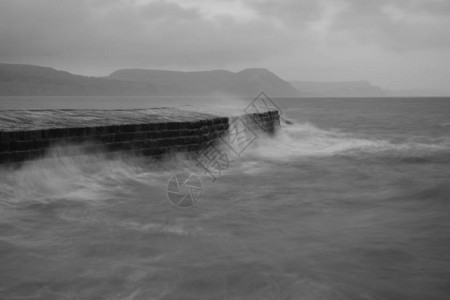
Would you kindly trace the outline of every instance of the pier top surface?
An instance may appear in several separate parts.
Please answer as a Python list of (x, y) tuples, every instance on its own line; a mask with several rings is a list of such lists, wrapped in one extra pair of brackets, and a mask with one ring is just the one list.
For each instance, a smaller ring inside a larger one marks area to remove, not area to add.
[(83, 109), (37, 110), (6, 110), (0, 111), (0, 131), (18, 131), (37, 130), (55, 128), (67, 128), (88, 127), (129, 124), (162, 123), (171, 122), (188, 122), (216, 118), (219, 116), (208, 113), (202, 113), (191, 110), (183, 110), (175, 108), (165, 107), (161, 108), (114, 110)]

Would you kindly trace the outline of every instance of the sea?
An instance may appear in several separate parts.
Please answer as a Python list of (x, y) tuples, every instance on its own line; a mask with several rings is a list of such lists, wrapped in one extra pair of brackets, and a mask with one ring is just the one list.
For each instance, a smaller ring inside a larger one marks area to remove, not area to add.
[[(276, 98), (282, 113), (281, 127), (275, 136), (258, 135), (256, 140), (239, 155), (230, 152), (231, 164), (214, 180), (197, 170), (191, 160), (181, 155), (158, 160), (137, 156), (105, 156), (98, 154), (68, 156), (64, 147), (53, 147), (45, 158), (26, 163), (19, 167), (0, 166), (0, 299), (10, 300), (39, 299), (45, 300), (60, 299), (196, 299), (262, 300), (267, 299), (400, 299), (411, 300), (450, 299), (450, 98)], [(201, 111), (221, 110), (220, 105), (226, 104), (234, 110), (244, 109), (251, 99), (234, 99), (225, 96), (210, 99), (122, 97), (0, 97), (0, 109), (57, 109), (66, 108), (115, 109), (172, 106)], [(179, 208), (169, 201), (168, 183), (180, 173), (194, 174), (201, 182), (201, 194), (194, 206)]]

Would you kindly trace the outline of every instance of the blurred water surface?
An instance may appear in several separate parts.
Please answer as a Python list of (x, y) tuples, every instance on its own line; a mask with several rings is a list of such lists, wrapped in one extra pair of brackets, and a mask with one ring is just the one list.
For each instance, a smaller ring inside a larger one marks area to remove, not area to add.
[[(191, 209), (177, 209), (168, 202), (166, 193), (167, 183), (176, 173), (193, 170), (192, 163), (180, 156), (161, 161), (141, 157), (65, 156), (62, 148), (51, 149), (47, 159), (30, 162), (17, 169), (2, 167), (0, 171), (0, 299), (341, 299), (450, 299), (450, 99), (367, 99), (277, 99), (285, 117), (293, 121), (294, 125), (284, 125), (276, 137), (261, 137), (214, 182), (202, 176), (203, 193), (199, 203)], [(193, 105), (186, 99), (108, 98), (58, 99), (39, 97), (1, 97), (1, 109), (36, 108), (132, 108)], [(233, 109), (245, 108), (245, 100), (232, 99)], [(204, 99), (198, 105), (212, 106)]]

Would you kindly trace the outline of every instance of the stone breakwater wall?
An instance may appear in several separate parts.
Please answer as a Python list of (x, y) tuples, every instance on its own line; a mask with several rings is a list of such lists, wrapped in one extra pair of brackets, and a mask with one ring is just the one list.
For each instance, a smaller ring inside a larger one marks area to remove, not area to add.
[(231, 117), (231, 124), (233, 121), (233, 119), (238, 118), (242, 120), (246, 124), (250, 130), (252, 130), (257, 134), (261, 132), (271, 135), (275, 134), (277, 130), (280, 126), (280, 115), (278, 111), (274, 110), (273, 111), (269, 111), (261, 113), (257, 113), (247, 114), (235, 117)]
[[(171, 108), (159, 108), (157, 109), (132, 110), (59, 110), (13, 111), (0, 111), (0, 163), (7, 163), (20, 162), (43, 157), (51, 146), (62, 145), (72, 149), (80, 149), (83, 153), (100, 151), (105, 152), (132, 152), (140, 155), (159, 156), (169, 153), (184, 152), (195, 152), (227, 134), (232, 118)], [(249, 114), (241, 117), (253, 130), (273, 133), (278, 126), (280, 121), (277, 110), (264, 113)]]

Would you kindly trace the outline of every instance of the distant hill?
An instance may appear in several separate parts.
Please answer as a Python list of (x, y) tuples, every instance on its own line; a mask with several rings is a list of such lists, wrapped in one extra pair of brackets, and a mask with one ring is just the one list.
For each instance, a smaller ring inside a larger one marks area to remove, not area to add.
[(450, 91), (422, 90), (407, 90), (401, 91), (385, 90), (366, 81), (333, 82), (285, 81), (267, 69), (246, 69), (237, 73), (223, 70), (188, 72), (138, 69), (124, 69), (116, 71), (107, 77), (92, 77), (77, 75), (47, 67), (18, 64), (0, 64), (0, 96), (16, 95), (31, 96), (222, 96), (253, 97), (262, 91), (273, 97), (415, 97), (438, 96), (450, 96)]
[(408, 90), (386, 90), (386, 92), (387, 96), (392, 97), (450, 97), (450, 91), (448, 90), (442, 90), (422, 89), (412, 89)]
[(236, 73), (222, 70), (194, 72), (186, 72), (151, 70), (120, 70), (113, 73), (108, 77), (91, 77), (76, 75), (67, 72), (45, 67), (15, 64), (0, 64), (0, 95), (32, 95), (102, 96), (215, 96), (228, 95), (252, 97), (263, 91), (274, 97), (281, 96), (299, 96), (299, 92), (288, 83), (266, 69), (249, 69)]
[(298, 90), (306, 96), (313, 97), (383, 97), (387, 95), (387, 94), (384, 90), (377, 86), (373, 85), (366, 81), (333, 82), (319, 82), (299, 81), (295, 81), (290, 83)]
[(266, 69), (248, 69), (235, 73), (223, 70), (187, 72), (156, 70), (134, 69), (123, 69), (112, 73), (109, 78), (113, 79), (133, 82), (150, 83), (155, 84), (165, 91), (166, 94), (172, 96), (184, 95), (195, 96), (208, 96), (231, 95), (252, 97), (263, 91), (274, 97), (298, 97), (301, 93), (294, 88), (291, 84), (283, 80), (273, 73)]
[(0, 95), (64, 95), (73, 96), (96, 95), (102, 96), (115, 95), (128, 95), (132, 96), (152, 94), (158, 94), (158, 90), (156, 86), (151, 84), (136, 83), (124, 82), (117, 80), (76, 75), (64, 71), (60, 71), (50, 68), (30, 65), (8, 64), (0, 64)]

